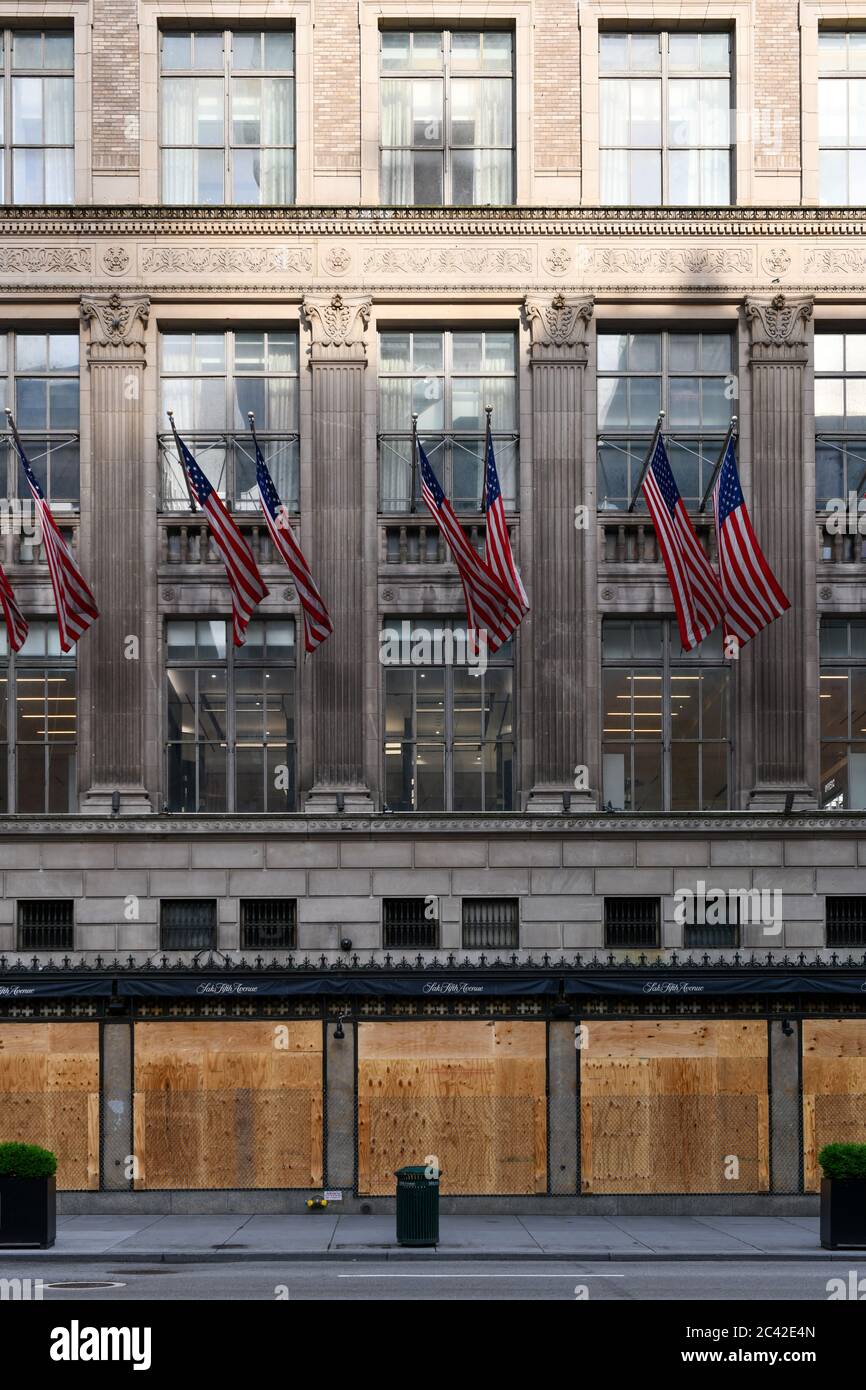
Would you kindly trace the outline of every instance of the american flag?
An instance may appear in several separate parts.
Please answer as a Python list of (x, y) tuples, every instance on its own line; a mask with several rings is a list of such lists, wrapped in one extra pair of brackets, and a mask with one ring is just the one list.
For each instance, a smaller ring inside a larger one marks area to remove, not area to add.
[(308, 565), (289, 524), (287, 512), (280, 499), (260, 449), (258, 440), (254, 438), (256, 454), (256, 472), (261, 504), (273, 543), (292, 575), (302, 610), (305, 650), (310, 653), (333, 633), (333, 626), (327, 608), (313, 579)]
[(485, 494), (486, 530), (485, 561), (520, 608), (522, 615), (529, 611), (528, 598), (515, 563), (510, 542), (490, 429), (488, 424), (486, 441), (485, 478)]
[(654, 526), (674, 602), (683, 651), (693, 650), (723, 619), (724, 605), (717, 578), (698, 540), (673, 476), (663, 438), (659, 433), (642, 488)]
[[(13, 439), (33, 497), (45, 554), (49, 568), (58, 620), (60, 647), (63, 652), (68, 652), (99, 614), (94, 596), (77, 566), (69, 548), (56, 523), (12, 422), (9, 416)], [(4, 613), (8, 600), (3, 600)]]
[(13, 651), (18, 652), (25, 642), (28, 631), (28, 623), (18, 607), (12, 588), (4, 571), (0, 565), (0, 603), (2, 607), (10, 644)]
[(523, 613), (512, 596), (471, 544), (461, 527), (454, 511), (435, 475), (423, 449), (418, 442), (417, 449), (421, 478), (421, 493), (424, 501), (437, 523), (448, 545), (460, 575), (463, 588), (469, 629), (477, 635), (476, 642), (485, 642), (489, 652), (493, 653), (505, 642), (520, 623)]
[(175, 431), (175, 440), (195, 498), (208, 517), (210, 532), (224, 563), (232, 598), (233, 642), (236, 647), (244, 645), (246, 629), (255, 608), (269, 593), (262, 579), (251, 551), (240, 531), (215, 489), (211, 485), (186, 446)]
[(748, 641), (790, 607), (790, 603), (777, 581), (757, 541), (746, 506), (738, 475), (734, 441), (732, 437), (728, 442), (713, 496), (721, 587), (725, 608), (725, 632), (734, 634), (740, 643)]

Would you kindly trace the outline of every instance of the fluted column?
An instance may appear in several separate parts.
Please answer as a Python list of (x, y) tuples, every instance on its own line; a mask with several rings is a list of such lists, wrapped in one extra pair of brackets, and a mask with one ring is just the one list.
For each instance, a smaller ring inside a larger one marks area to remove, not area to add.
[(562, 811), (567, 798), (586, 807), (595, 805), (595, 795), (587, 786), (575, 785), (575, 767), (587, 764), (584, 577), (585, 547), (589, 532), (576, 509), (585, 505), (582, 438), (584, 377), (587, 360), (586, 332), (593, 313), (593, 300), (568, 300), (560, 293), (551, 300), (527, 299), (525, 307), (531, 335), (533, 453), (532, 458), (532, 567), (528, 578), (532, 612), (532, 662), (534, 731), (534, 764), (528, 809), (542, 813)]
[(329, 299), (306, 299), (302, 309), (311, 334), (312, 428), (311, 526), (315, 564), (334, 624), (334, 635), (317, 650), (309, 665), (312, 690), (312, 784), (304, 808), (311, 811), (348, 810), (372, 810), (372, 799), (364, 778), (363, 705), (364, 681), (364, 510), (363, 419), (366, 341), (371, 306), (369, 300), (347, 300), (337, 293)]
[(752, 459), (751, 512), (759, 542), (773, 571), (791, 603), (791, 609), (758, 635), (743, 654), (752, 661), (754, 779), (749, 804), (770, 809), (784, 804), (785, 794), (795, 791), (795, 805), (815, 805), (815, 788), (809, 785), (808, 712), (809, 636), (815, 624), (814, 542), (804, 512), (805, 478), (803, 404), (808, 351), (807, 328), (814, 307), (811, 299), (787, 300), (781, 293), (771, 300), (746, 299), (745, 316), (751, 335), (750, 363)]
[(113, 794), (118, 791), (120, 813), (150, 810), (144, 779), (143, 706), (144, 673), (142, 619), (146, 576), (143, 513), (146, 500), (143, 476), (143, 378), (146, 358), (144, 333), (149, 313), (149, 299), (116, 293), (82, 297), (80, 314), (89, 328), (88, 365), (90, 396), (91, 451), (88, 486), (82, 498), (88, 542), (86, 574), (94, 592), (101, 615), (81, 641), (79, 649), (83, 705), (89, 713), (89, 767), (82, 768), (83, 810), (92, 814), (111, 811)]

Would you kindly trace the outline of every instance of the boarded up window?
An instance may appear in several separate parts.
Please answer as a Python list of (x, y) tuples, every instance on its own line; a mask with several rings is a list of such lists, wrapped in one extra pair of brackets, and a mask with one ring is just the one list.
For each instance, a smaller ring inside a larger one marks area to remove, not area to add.
[(817, 1156), (823, 1146), (831, 1142), (866, 1143), (866, 1019), (828, 1019), (803, 1022), (803, 1104), (804, 1186), (806, 1191), (819, 1191), (821, 1176)]
[(97, 1023), (18, 1023), (0, 1021), (0, 1140), (40, 1144), (54, 1152), (58, 1159), (57, 1186), (59, 1190), (83, 1190), (99, 1188), (99, 1040)]
[(756, 1021), (626, 1022), (590, 1021), (587, 1045), (580, 1050), (581, 1186), (585, 1193), (726, 1193), (767, 1191), (769, 1182), (767, 1023)]
[(135, 1024), (135, 1075), (134, 1120), (138, 1176), (134, 1186), (144, 1189), (308, 1188), (322, 1185), (322, 1025), (317, 1022), (176, 1022)]
[(440, 1167), (442, 1194), (515, 1195), (547, 1192), (546, 1031), (544, 1023), (503, 1021), (425, 1022), (406, 1023), (363, 1023), (358, 1026), (358, 1186), (360, 1195), (393, 1195), (396, 1169), (405, 1164), (424, 1164), (434, 1158)]

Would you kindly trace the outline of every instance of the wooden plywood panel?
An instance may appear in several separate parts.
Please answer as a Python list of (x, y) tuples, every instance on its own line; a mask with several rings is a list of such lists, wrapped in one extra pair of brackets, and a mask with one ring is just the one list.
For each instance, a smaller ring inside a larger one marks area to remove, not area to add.
[(91, 1190), (99, 1187), (99, 1031), (97, 1023), (18, 1023), (0, 1022), (0, 1142), (8, 1141), (37, 1143), (57, 1153), (57, 1185), (59, 1190)]
[(803, 1022), (803, 1108), (804, 1186), (807, 1191), (818, 1191), (822, 1174), (816, 1157), (823, 1146), (832, 1142), (866, 1142), (866, 1019), (828, 1019)]
[[(582, 1191), (612, 1193), (765, 1191), (769, 1184), (769, 1121), (766, 1024), (756, 1021), (591, 1021), (587, 1046), (581, 1049), (581, 1177)], [(734, 1170), (729, 1157), (735, 1156), (740, 1167), (736, 1179), (726, 1175)]]
[(138, 1173), (135, 1186), (144, 1189), (174, 1189), (318, 1187), (323, 1181), (322, 1025), (318, 1022), (231, 1022), (142, 1023), (135, 1026), (135, 1138)]
[(392, 1195), (395, 1168), (438, 1159), (443, 1194), (514, 1195), (545, 1192), (547, 1184), (546, 1028), (538, 1022), (471, 1021), (467, 1022), (427, 1021), (408, 1024), (361, 1023), (358, 1028), (358, 1190), (365, 1195)]

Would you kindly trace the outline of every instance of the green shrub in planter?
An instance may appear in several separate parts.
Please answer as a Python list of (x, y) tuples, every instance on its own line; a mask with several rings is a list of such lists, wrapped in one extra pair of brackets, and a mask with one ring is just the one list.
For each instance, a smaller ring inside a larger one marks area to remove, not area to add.
[(56, 1177), (57, 1160), (54, 1153), (37, 1145), (13, 1142), (0, 1143), (0, 1248), (31, 1246), (47, 1248), (54, 1244), (56, 1229)]
[(824, 1174), (821, 1186), (820, 1228), (822, 1247), (829, 1249), (852, 1248), (866, 1249), (866, 1144), (834, 1143), (824, 1146), (817, 1157)]
[(57, 1159), (54, 1153), (38, 1145), (12, 1142), (0, 1143), (0, 1177), (23, 1178), (46, 1178), (53, 1177), (57, 1168)]
[(833, 1143), (823, 1147), (818, 1155), (818, 1161), (826, 1178), (832, 1180), (866, 1179), (866, 1144), (844, 1143)]

